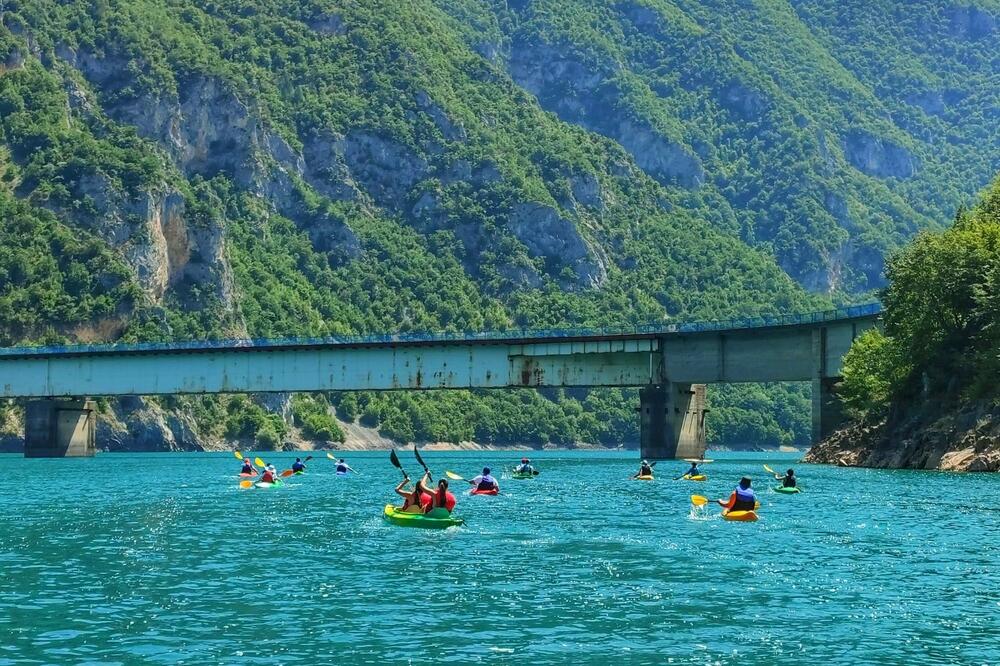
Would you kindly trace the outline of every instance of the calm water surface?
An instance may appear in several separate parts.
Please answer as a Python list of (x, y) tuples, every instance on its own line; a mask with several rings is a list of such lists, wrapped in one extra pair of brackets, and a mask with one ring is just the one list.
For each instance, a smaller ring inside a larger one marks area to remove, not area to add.
[[(106, 454), (90, 460), (30, 460), (4, 455), (0, 528), (0, 664), (138, 663), (401, 664), (424, 662), (525, 664), (773, 664), (788, 658), (804, 664), (1000, 664), (1000, 476), (797, 467), (806, 494), (785, 497), (769, 491), (761, 464), (787, 468), (793, 458), (752, 454), (719, 454), (706, 484), (668, 480), (684, 471), (679, 463), (661, 462), (655, 483), (626, 481), (636, 467), (635, 453), (559, 453), (532, 455), (544, 472), (534, 481), (504, 481), (500, 497), (460, 497), (457, 512), (468, 526), (439, 533), (385, 525), (380, 514), (399, 476), (383, 452), (349, 455), (362, 477), (337, 478), (326, 457), (312, 460), (308, 473), (283, 489), (239, 491), (235, 477), (240, 464), (229, 454)], [(726, 523), (716, 515), (691, 515), (689, 494), (726, 495), (743, 473), (751, 473), (763, 501), (759, 523)], [(485, 462), (498, 469), (519, 455), (494, 453), (424, 453), (436, 474), (448, 469), (471, 477)], [(271, 456), (282, 469), (294, 456)], [(419, 468), (407, 454), (411, 475)]]

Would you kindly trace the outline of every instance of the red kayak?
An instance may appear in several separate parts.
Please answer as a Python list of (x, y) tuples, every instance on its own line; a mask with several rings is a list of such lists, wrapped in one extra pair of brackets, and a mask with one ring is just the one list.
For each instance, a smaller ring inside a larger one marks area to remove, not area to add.
[(246, 478), (254, 478), (258, 476), (258, 474), (252, 473), (240, 473), (239, 477)]
[(492, 496), (498, 495), (499, 491), (498, 489), (482, 490), (474, 489), (470, 491), (470, 495), (494, 495)]

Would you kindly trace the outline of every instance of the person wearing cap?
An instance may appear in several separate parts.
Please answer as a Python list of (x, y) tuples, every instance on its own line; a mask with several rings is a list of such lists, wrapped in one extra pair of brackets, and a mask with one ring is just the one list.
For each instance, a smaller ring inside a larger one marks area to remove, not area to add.
[(268, 464), (264, 469), (264, 471), (259, 483), (274, 483), (276, 480), (276, 469), (273, 464)]
[(253, 467), (249, 458), (245, 458), (243, 461), (243, 467), (240, 474), (244, 474), (257, 475), (259, 470)]
[(346, 463), (345, 459), (341, 458), (336, 462), (336, 473), (341, 474), (346, 474), (349, 472), (356, 472)]
[(514, 469), (515, 473), (534, 473), (534, 469), (527, 457), (521, 459), (521, 464)]
[(733, 511), (754, 511), (757, 507), (757, 499), (754, 492), (751, 487), (751, 479), (748, 477), (743, 477), (740, 481), (738, 487), (733, 491), (728, 500), (717, 500), (718, 504), (724, 508), (724, 514)]
[(499, 485), (496, 479), (491, 476), (491, 469), (488, 467), (484, 467), (482, 473), (469, 481), (470, 484), (474, 486), (477, 491), (485, 491), (494, 490), (499, 491)]
[(306, 468), (304, 463), (301, 460), (301, 458), (297, 457), (291, 468), (293, 472), (297, 473), (304, 472)]
[(782, 481), (782, 487), (789, 488), (795, 488), (797, 485), (797, 478), (795, 477), (794, 470), (790, 468), (787, 471), (786, 475), (774, 474), (774, 479)]
[(645, 458), (641, 463), (639, 472), (632, 477), (633, 480), (641, 476), (653, 476), (653, 471), (652, 467)]

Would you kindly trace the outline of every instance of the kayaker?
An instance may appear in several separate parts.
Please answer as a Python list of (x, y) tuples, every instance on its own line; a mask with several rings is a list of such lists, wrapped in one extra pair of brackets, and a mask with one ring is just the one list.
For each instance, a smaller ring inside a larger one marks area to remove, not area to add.
[(740, 481), (738, 487), (733, 491), (728, 500), (717, 500), (718, 504), (724, 508), (726, 513), (733, 511), (755, 511), (757, 504), (757, 499), (754, 492), (751, 487), (751, 479), (747, 477), (743, 477)]
[(701, 472), (698, 466), (698, 462), (692, 462), (690, 468), (685, 472), (683, 476), (687, 476), (692, 477), (701, 475)]
[(423, 513), (425, 509), (431, 502), (431, 496), (427, 494), (426, 489), (420, 481), (416, 483), (413, 491), (407, 491), (403, 489), (411, 480), (407, 477), (396, 487), (395, 492), (405, 499), (399, 510), (404, 512), (413, 513)]
[(340, 458), (336, 464), (336, 473), (341, 474), (346, 474), (349, 472), (355, 472), (346, 462), (344, 458)]
[(521, 459), (521, 464), (514, 469), (515, 473), (524, 474), (534, 474), (534, 467), (530, 464), (530, 460), (526, 457)]
[(653, 471), (652, 467), (647, 460), (642, 460), (641, 463), (639, 472), (632, 477), (632, 479), (636, 479), (641, 476), (653, 476)]
[(794, 469), (789, 468), (785, 475), (775, 474), (774, 479), (782, 481), (782, 487), (789, 488), (795, 488), (797, 485), (797, 480), (794, 473)]
[[(426, 507), (425, 513), (438, 508), (445, 508), (450, 514), (456, 505), (456, 498), (448, 489), (448, 480), (443, 478), (439, 480), (437, 490), (433, 491), (428, 488), (427, 492), (431, 493), (431, 501), (430, 505)], [(430, 481), (430, 476), (428, 472), (423, 479)]]
[(268, 464), (264, 469), (263, 474), (259, 482), (262, 483), (274, 483), (276, 476), (276, 468), (272, 465)]
[(250, 458), (245, 458), (243, 461), (243, 467), (240, 474), (258, 475), (258, 471), (251, 463)]
[(491, 476), (491, 469), (488, 467), (484, 467), (481, 474), (468, 481), (479, 491), (485, 491), (494, 490), (499, 491), (499, 485), (496, 479)]
[(302, 459), (297, 457), (291, 468), (294, 473), (304, 472), (306, 468), (305, 464), (300, 460)]

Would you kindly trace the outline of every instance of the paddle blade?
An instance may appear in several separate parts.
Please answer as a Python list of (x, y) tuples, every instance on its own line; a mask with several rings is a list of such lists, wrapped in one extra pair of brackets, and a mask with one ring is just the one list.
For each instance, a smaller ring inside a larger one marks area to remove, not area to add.
[(777, 474), (776, 472), (767, 465), (766, 464), (762, 466), (765, 470), (766, 471), (771, 474)]
[(414, 452), (416, 459), (421, 466), (425, 471), (429, 471), (428, 470), (427, 466), (420, 455), (416, 445), (414, 445)]
[(311, 454), (304, 459), (304, 462), (307, 462), (314, 458), (313, 457)]
[(244, 480), (240, 482), (240, 488), (244, 489), (248, 489), (252, 487), (253, 485), (253, 481), (249, 480)]
[(259, 467), (266, 467), (266, 463), (260, 458), (258, 457), (254, 459), (254, 463)]
[(466, 479), (451, 471), (446, 471), (445, 473), (451, 480), (465, 481)]
[(280, 476), (283, 477), (289, 477), (295, 473), (292, 469), (287, 469), (282, 472)]
[(393, 465), (398, 468), (402, 470), (402, 466), (394, 449), (390, 449), (390, 460)]
[(326, 455), (328, 459), (336, 461), (336, 457), (331, 454), (332, 453), (327, 452)]
[(652, 468), (656, 466), (659, 461), (655, 461), (651, 463), (650, 462), (650, 467)]
[(698, 495), (691, 495), (690, 499), (692, 504), (696, 506), (703, 506), (707, 504), (709, 500), (706, 497)]
[(241, 452), (237, 450), (233, 452), (235, 458), (242, 461), (243, 460), (243, 456)]

